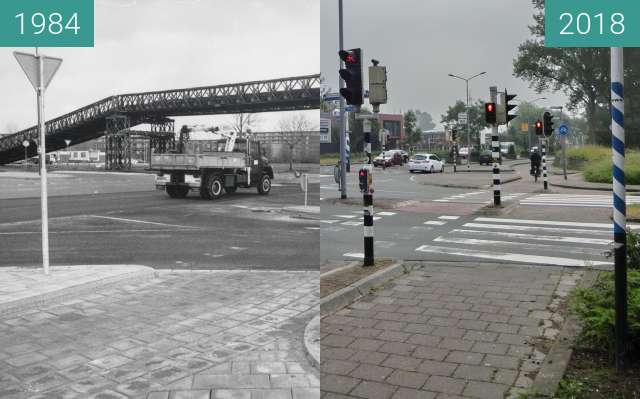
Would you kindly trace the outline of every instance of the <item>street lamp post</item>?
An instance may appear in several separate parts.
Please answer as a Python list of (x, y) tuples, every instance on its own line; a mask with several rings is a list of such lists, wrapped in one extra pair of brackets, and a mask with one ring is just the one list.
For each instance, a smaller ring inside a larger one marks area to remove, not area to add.
[(452, 74), (448, 74), (449, 77), (451, 77), (463, 80), (466, 84), (466, 111), (467, 117), (466, 121), (467, 139), (467, 167), (469, 170), (470, 166), (471, 149), (469, 119), (470, 121), (469, 108), (469, 81), (479, 76), (486, 74), (487, 73), (483, 71), (469, 78), (466, 78)]

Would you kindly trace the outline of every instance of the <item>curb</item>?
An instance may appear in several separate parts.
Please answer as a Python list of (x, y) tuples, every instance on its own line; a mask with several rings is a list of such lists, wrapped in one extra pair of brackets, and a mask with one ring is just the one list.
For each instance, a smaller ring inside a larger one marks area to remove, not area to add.
[[(418, 184), (428, 186), (432, 186), (452, 188), (471, 189), (488, 189), (493, 186), (488, 184), (482, 185), (464, 185), (440, 183), (420, 182), (415, 182)], [(522, 179), (522, 177), (518, 175), (519, 176), (512, 177), (505, 179), (501, 179), (501, 184), (505, 184), (513, 182)]]
[(304, 335), (304, 345), (307, 357), (315, 368), (318, 369), (320, 365), (320, 315), (316, 315), (313, 319), (308, 322), (305, 328)]
[[(573, 345), (575, 340), (581, 329), (575, 315), (570, 314), (567, 317), (562, 329), (556, 339), (548, 354), (547, 354), (533, 383), (532, 388), (538, 397), (547, 398), (553, 398), (563, 377), (573, 352)], [(592, 286), (595, 282), (599, 272), (595, 270), (587, 269), (583, 278), (580, 282), (578, 286), (584, 288)]]
[(39, 307), (45, 305), (49, 305), (59, 303), (79, 295), (92, 292), (98, 289), (113, 287), (123, 282), (127, 284), (135, 283), (156, 278), (157, 272), (152, 268), (147, 266), (137, 265), (129, 265), (136, 266), (137, 270), (116, 276), (104, 278), (100, 280), (68, 287), (60, 290), (34, 296), (6, 303), (0, 304), (0, 316), (6, 316), (15, 313)]
[[(567, 183), (555, 183), (549, 180), (549, 185), (564, 188), (600, 191), (610, 191), (608, 192), (614, 191), (612, 187), (587, 186), (583, 186)], [(626, 192), (640, 192), (640, 187), (636, 187), (626, 186)]]
[(413, 266), (407, 266), (400, 262), (398, 262), (388, 268), (375, 273), (327, 296), (320, 301), (320, 316), (323, 317), (347, 306), (359, 299), (367, 295), (377, 287), (388, 281), (396, 278), (413, 270)]

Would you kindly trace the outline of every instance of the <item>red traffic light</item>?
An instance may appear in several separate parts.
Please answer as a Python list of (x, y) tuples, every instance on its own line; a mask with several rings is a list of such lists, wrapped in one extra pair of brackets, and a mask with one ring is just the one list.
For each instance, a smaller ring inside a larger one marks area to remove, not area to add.
[(487, 103), (486, 106), (486, 111), (489, 112), (494, 112), (495, 107), (494, 103)]
[(345, 50), (340, 50), (339, 53), (340, 58), (345, 62), (345, 64), (357, 63), (358, 59), (356, 55), (356, 51), (352, 50), (347, 51)]
[(364, 169), (361, 169), (359, 172), (359, 176), (362, 177), (366, 176), (366, 173)]
[(542, 128), (542, 122), (538, 120), (537, 122), (536, 120), (535, 127), (539, 129)]

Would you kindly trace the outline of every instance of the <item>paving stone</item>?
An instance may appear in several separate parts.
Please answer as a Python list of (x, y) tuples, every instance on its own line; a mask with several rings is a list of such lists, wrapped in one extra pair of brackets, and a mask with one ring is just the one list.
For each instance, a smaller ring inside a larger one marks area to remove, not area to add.
[(454, 350), (466, 351), (470, 350), (474, 343), (475, 342), (465, 340), (446, 338), (444, 338), (439, 344), (438, 346), (445, 349)]
[(422, 360), (418, 358), (408, 356), (390, 355), (382, 364), (382, 366), (408, 371), (416, 371), (418, 367), (422, 362)]
[(466, 384), (465, 380), (447, 377), (439, 376), (431, 376), (427, 381), (424, 386), (425, 390), (445, 393), (450, 394), (460, 394), (463, 390)]
[(476, 342), (471, 349), (471, 351), (476, 352), (490, 354), (495, 354), (502, 355), (506, 354), (508, 348), (507, 344), (494, 343), (482, 342)]
[(403, 343), (393, 342), (388, 342), (383, 345), (377, 349), (378, 352), (394, 354), (399, 355), (410, 355), (416, 347), (416, 345)]
[(449, 363), (440, 361), (424, 360), (418, 369), (419, 372), (432, 375), (445, 376), (451, 376), (454, 371), (459, 365), (455, 363)]
[(397, 387), (390, 385), (377, 382), (369, 381), (363, 381), (350, 393), (353, 395), (364, 398), (371, 399), (387, 399), (391, 397), (397, 389)]
[(326, 360), (321, 362), (320, 366), (323, 372), (336, 374), (341, 375), (348, 375), (360, 364), (352, 361), (332, 360)]
[(452, 351), (446, 358), (446, 362), (457, 363), (475, 365), (479, 365), (485, 355), (480, 353), (461, 351)]
[(360, 380), (353, 378), (344, 376), (340, 376), (332, 374), (326, 374), (322, 376), (321, 387), (322, 391), (331, 392), (346, 394), (350, 392), (354, 387), (360, 383)]
[(395, 370), (386, 380), (387, 383), (400, 386), (412, 388), (419, 388), (423, 386), (427, 379), (428, 379), (429, 375), (420, 373), (400, 370)]
[(448, 355), (450, 351), (446, 349), (437, 348), (425, 346), (420, 346), (414, 351), (413, 356), (417, 358), (442, 361)]
[(387, 367), (383, 367), (367, 364), (362, 364), (350, 373), (352, 377), (365, 380), (382, 381), (390, 374), (393, 372), (393, 369)]
[(399, 388), (391, 399), (434, 399), (436, 395), (435, 393), (422, 390), (411, 389), (405, 388)]
[(512, 357), (508, 356), (490, 355), (486, 355), (486, 356), (483, 362), (485, 366), (508, 369), (517, 369), (519, 364), (519, 359)]
[(293, 388), (292, 393), (293, 399), (319, 399), (320, 397), (320, 389), (318, 388)]
[(463, 393), (464, 396), (483, 399), (503, 399), (505, 393), (508, 389), (508, 386), (504, 385), (497, 384), (485, 382), (470, 381), (467, 385)]
[(180, 390), (172, 392), (172, 393), (169, 399), (210, 399), (210, 390)]
[(453, 377), (468, 380), (491, 381), (497, 369), (494, 368), (481, 366), (461, 365), (454, 371)]

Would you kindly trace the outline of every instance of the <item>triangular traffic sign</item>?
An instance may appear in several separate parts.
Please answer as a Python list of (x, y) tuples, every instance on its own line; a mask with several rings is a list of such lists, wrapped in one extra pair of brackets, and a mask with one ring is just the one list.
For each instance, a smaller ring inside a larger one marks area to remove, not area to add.
[[(40, 86), (39, 63), (38, 57), (32, 54), (18, 52), (14, 52), (14, 55), (33, 87), (37, 90)], [(51, 57), (43, 56), (43, 64), (44, 70), (43, 74), (44, 84), (44, 88), (46, 89), (62, 63), (62, 59)]]

